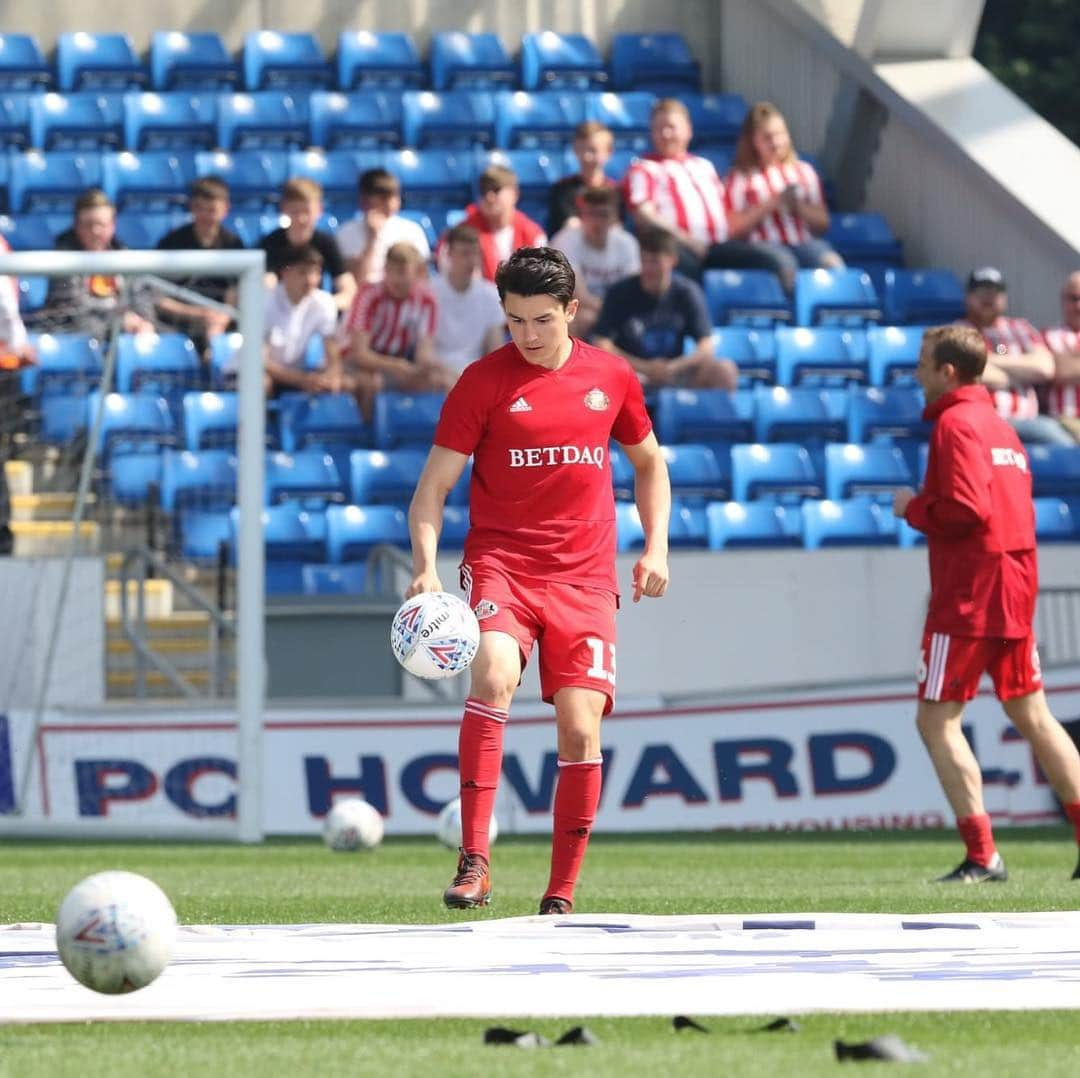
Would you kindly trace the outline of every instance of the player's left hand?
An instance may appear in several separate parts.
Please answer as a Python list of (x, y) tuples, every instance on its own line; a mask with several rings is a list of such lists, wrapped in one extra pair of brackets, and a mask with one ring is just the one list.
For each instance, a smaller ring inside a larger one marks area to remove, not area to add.
[(662, 597), (666, 591), (669, 580), (669, 571), (666, 557), (658, 556), (645, 552), (635, 565), (633, 571), (633, 603), (639, 602), (643, 595), (647, 597)]
[(901, 519), (905, 517), (907, 508), (910, 502), (915, 496), (915, 492), (912, 488), (904, 487), (897, 490), (894, 495), (893, 508), (894, 516)]

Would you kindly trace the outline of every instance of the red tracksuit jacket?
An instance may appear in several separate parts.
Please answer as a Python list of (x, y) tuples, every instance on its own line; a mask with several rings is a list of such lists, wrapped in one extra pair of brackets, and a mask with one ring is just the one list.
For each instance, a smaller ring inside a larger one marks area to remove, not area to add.
[(934, 422), (924, 487), (908, 504), (906, 520), (928, 537), (931, 595), (925, 630), (965, 637), (1023, 638), (1030, 635), (1038, 585), (1032, 485), (1027, 457), (1014, 429), (997, 415), (991, 396), (982, 385), (966, 385), (947, 393), (926, 408), (923, 418)]

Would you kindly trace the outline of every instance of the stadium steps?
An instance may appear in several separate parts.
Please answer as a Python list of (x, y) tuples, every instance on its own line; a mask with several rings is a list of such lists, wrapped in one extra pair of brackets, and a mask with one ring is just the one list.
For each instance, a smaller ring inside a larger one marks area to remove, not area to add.
[[(18, 521), (70, 521), (73, 517), (76, 497), (74, 493), (60, 492), (47, 492), (43, 493), (24, 493), (11, 495), (11, 519)], [(88, 498), (88, 508), (97, 501), (92, 493)]]
[[(108, 700), (129, 699), (135, 698), (136, 675), (134, 671), (121, 671), (107, 671), (106, 680), (106, 695)], [(147, 696), (156, 699), (179, 699), (174, 686), (165, 676), (155, 671), (147, 671), (145, 678)], [(205, 693), (209, 686), (209, 672), (205, 670), (184, 671), (184, 675), (195, 688)], [(230, 674), (228, 680), (228, 692), (231, 696), (234, 692), (234, 677)]]
[(88, 521), (82, 522), (76, 537), (71, 520), (57, 520), (47, 521), (13, 519), (10, 524), (14, 539), (14, 556), (19, 557), (54, 557), (68, 554), (74, 539), (78, 539), (78, 554), (97, 554), (100, 544), (100, 530), (97, 523)]
[(33, 467), (30, 462), (21, 460), (9, 460), (4, 462), (4, 469), (10, 496), (14, 496), (32, 494), (34, 485), (33, 472)]

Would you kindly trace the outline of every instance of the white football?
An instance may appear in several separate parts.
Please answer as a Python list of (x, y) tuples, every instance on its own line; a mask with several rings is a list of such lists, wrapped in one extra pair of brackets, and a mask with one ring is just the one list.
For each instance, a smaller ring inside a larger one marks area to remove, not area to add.
[(332, 850), (342, 852), (351, 852), (361, 849), (373, 849), (381, 842), (384, 832), (384, 820), (380, 813), (369, 803), (359, 798), (347, 798), (335, 801), (326, 817), (323, 830), (324, 843)]
[(479, 625), (473, 612), (462, 599), (445, 592), (422, 593), (405, 601), (396, 613), (391, 626), (390, 641), (393, 652), (399, 663), (410, 673), (423, 679), (434, 680), (453, 676), (467, 669), (475, 657), (479, 644)]
[[(462, 844), (461, 802), (459, 797), (445, 804), (439, 815), (437, 823), (437, 836), (440, 843), (453, 850), (457, 850)], [(494, 812), (490, 818), (489, 829), (489, 843), (495, 843), (499, 831), (497, 819)]]
[(170, 960), (177, 929), (176, 915), (168, 898), (157, 885), (145, 877), (125, 871), (107, 871), (87, 877), (70, 891), (61, 904), (56, 923), (57, 947), (61, 961), (74, 978), (87, 988), (106, 994), (128, 993), (143, 988), (157, 978)]

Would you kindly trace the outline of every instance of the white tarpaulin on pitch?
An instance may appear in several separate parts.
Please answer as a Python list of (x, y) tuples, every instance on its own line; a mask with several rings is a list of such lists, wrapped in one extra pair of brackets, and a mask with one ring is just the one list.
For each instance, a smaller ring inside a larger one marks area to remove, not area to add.
[(131, 996), (100, 996), (73, 982), (56, 957), (52, 925), (0, 927), (0, 1022), (44, 1022), (107, 1019), (207, 1020), (472, 1016), (547, 1016), (717, 1014), (794, 1014), (812, 1011), (1080, 1009), (1080, 913), (917, 916), (835, 914), (659, 917), (611, 915), (531, 917), (438, 926), (338, 925), (182, 927), (172, 962), (157, 982)]

